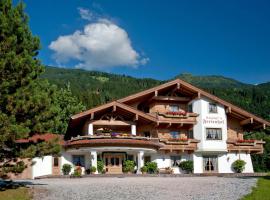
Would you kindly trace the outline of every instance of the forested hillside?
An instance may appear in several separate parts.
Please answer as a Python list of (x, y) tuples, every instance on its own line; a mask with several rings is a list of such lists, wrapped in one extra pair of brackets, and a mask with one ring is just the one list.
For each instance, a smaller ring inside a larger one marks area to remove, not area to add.
[[(50, 82), (62, 87), (69, 85), (73, 94), (77, 96), (87, 108), (89, 108), (109, 101), (123, 97), (133, 93), (147, 89), (162, 83), (162, 81), (151, 79), (139, 79), (124, 75), (117, 75), (108, 73), (92, 71), (87, 71), (76, 69), (66, 69), (51, 67), (46, 67), (46, 70), (42, 77), (47, 78)], [(171, 79), (179, 78), (208, 91), (253, 113), (270, 120), (270, 83), (266, 83), (258, 85), (247, 84), (228, 78), (220, 76), (193, 76), (190, 74), (181, 74)]]

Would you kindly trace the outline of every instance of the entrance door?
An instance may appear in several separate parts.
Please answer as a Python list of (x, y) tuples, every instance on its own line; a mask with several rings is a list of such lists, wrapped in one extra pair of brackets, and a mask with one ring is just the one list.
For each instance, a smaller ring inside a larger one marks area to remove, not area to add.
[(204, 156), (203, 158), (203, 162), (204, 172), (207, 173), (214, 173), (218, 172), (218, 161), (217, 156)]
[(106, 173), (113, 174), (121, 174), (122, 172), (122, 163), (124, 156), (121, 154), (108, 154), (104, 155), (104, 160)]
[(58, 157), (53, 157), (53, 161), (52, 172), (53, 175), (60, 175), (60, 158)]

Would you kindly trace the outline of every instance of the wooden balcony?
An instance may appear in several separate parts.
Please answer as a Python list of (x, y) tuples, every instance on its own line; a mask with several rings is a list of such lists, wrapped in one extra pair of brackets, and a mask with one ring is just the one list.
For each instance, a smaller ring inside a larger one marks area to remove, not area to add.
[(108, 147), (109, 146), (113, 147), (117, 146), (122, 147), (135, 147), (148, 148), (157, 150), (165, 144), (160, 143), (158, 138), (154, 138), (144, 137), (128, 134), (104, 134), (102, 135), (94, 135), (80, 136), (74, 137), (67, 141), (66, 141), (64, 146), (65, 148), (90, 147), (100, 147), (104, 146)]
[(165, 145), (158, 150), (163, 151), (166, 153), (173, 153), (171, 152), (177, 153), (186, 152), (191, 153), (197, 150), (197, 143), (199, 143), (199, 140), (193, 139), (188, 139), (183, 138), (179, 139), (160, 139), (160, 143), (162, 143)]
[(197, 118), (198, 114), (196, 113), (182, 112), (184, 113), (178, 112), (162, 112), (164, 113), (159, 112), (158, 111), (157, 116), (158, 123), (164, 123), (181, 124), (196, 124), (197, 122)]
[(262, 154), (263, 152), (263, 144), (265, 144), (265, 142), (261, 140), (246, 140), (240, 139), (242, 140), (236, 139), (238, 140), (229, 139), (228, 138), (227, 143), (228, 152), (244, 152), (249, 153)]

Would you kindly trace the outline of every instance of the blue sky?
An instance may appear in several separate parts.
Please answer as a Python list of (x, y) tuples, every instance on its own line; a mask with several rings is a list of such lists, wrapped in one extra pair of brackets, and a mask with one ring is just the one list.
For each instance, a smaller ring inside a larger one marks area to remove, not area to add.
[(191, 73), (197, 75), (221, 75), (233, 78), (248, 83), (258, 83), (270, 81), (270, 1), (228, 0), (209, 1), (195, 0), (146, 1), (136, 0), (100, 0), (96, 1), (84, 0), (49, 0), (43, 1), (25, 0), (26, 10), (30, 17), (30, 25), (33, 33), (40, 37), (42, 46), (40, 57), (43, 63), (49, 65), (73, 68), (81, 68), (89, 70), (97, 70), (129, 75), (137, 77), (149, 77), (163, 80), (171, 78), (180, 73)]

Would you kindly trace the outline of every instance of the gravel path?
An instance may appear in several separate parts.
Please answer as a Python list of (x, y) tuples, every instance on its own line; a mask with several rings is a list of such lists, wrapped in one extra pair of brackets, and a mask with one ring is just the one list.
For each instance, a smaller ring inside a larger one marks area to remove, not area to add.
[(214, 199), (221, 200), (226, 199), (235, 200), (250, 192), (252, 187), (256, 185), (257, 178), (233, 178), (211, 177), (124, 177), (126, 178), (108, 177), (104, 178), (88, 177), (90, 178), (68, 179), (44, 179), (32, 181), (34, 190), (35, 191), (34, 198), (36, 200), (87, 200), (94, 199), (98, 200), (105, 199), (130, 200), (134, 199), (139, 200), (175, 200), (183, 199), (210, 200)]

